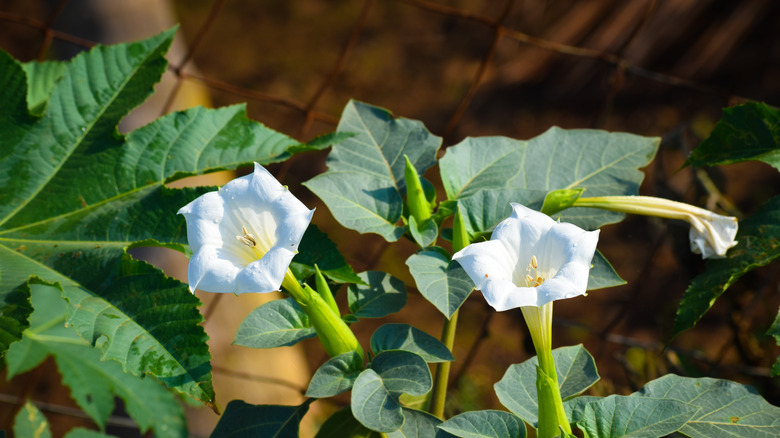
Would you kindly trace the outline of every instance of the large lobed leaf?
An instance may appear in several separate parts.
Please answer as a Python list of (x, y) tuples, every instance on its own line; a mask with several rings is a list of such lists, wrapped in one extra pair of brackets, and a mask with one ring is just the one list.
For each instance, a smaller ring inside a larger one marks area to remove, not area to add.
[(716, 124), (709, 137), (702, 142), (691, 154), (685, 165), (708, 166), (740, 162), (750, 160), (762, 161), (780, 170), (780, 111), (761, 102), (750, 102), (745, 104), (723, 109), (723, 118)]
[(741, 222), (736, 238), (738, 244), (728, 252), (724, 259), (709, 259), (706, 264), (706, 271), (695, 278), (683, 295), (675, 320), (673, 336), (693, 327), (714, 304), (717, 298), (742, 276), (754, 269), (768, 264), (780, 257), (780, 196), (776, 196), (765, 203), (747, 219)]
[(303, 184), (323, 200), (335, 217), (343, 226), (364, 233), (377, 233), (389, 241), (396, 241), (404, 232), (404, 228), (395, 224), (401, 219), (405, 189), (404, 172), (405, 154), (420, 175), (435, 163), (436, 153), (441, 144), (441, 138), (434, 136), (418, 121), (402, 118), (394, 119), (388, 111), (356, 101), (350, 101), (344, 109), (337, 129), (339, 133), (355, 133), (356, 135), (333, 147), (327, 159), (328, 171)]
[(198, 108), (167, 115), (126, 136), (116, 133), (119, 120), (148, 96), (166, 68), (165, 53), (174, 35), (171, 30), (141, 42), (96, 48), (63, 64), (29, 64), (23, 67), (4, 52), (0, 52), (0, 298), (0, 330), (12, 341), (27, 324), (17, 292), (32, 274), (47, 282), (57, 282), (70, 303), (68, 320), (88, 342), (98, 342), (104, 357), (118, 360), (126, 370), (137, 375), (153, 374), (170, 386), (213, 406), (208, 348), (197, 307), (199, 303), (182, 284), (164, 277), (158, 270), (128, 257), (124, 250), (133, 245), (161, 245), (183, 250), (186, 242), (185, 223), (176, 210), (203, 193), (204, 189), (170, 190), (163, 184), (182, 177), (255, 162), (266, 163), (283, 159), (295, 141), (248, 119), (242, 105), (214, 110)]
[[(547, 193), (552, 190), (584, 188), (588, 196), (621, 195), (636, 195), (644, 175), (637, 169), (647, 165), (655, 155), (660, 139), (627, 134), (593, 130), (565, 130), (555, 127), (526, 142), (502, 137), (468, 138), (449, 148), (440, 162), (441, 177), (448, 199), (457, 199), (467, 227), (471, 233), (489, 231), (512, 211), (509, 202), (519, 202), (531, 208), (540, 209)], [(594, 229), (602, 225), (623, 219), (623, 214), (593, 209), (568, 209), (560, 214), (561, 220), (574, 223), (586, 229)]]
[(152, 378), (140, 379), (124, 372), (119, 364), (113, 361), (103, 361), (99, 351), (90, 347), (73, 329), (60, 324), (51, 324), (52, 321), (65, 321), (67, 303), (61, 297), (61, 288), (35, 279), (30, 281), (31, 297), (35, 310), (30, 319), (31, 327), (25, 331), (23, 340), (12, 345), (7, 354), (6, 360), (9, 378), (36, 367), (48, 356), (52, 356), (56, 362), (64, 384), (70, 388), (72, 398), (96, 423), (103, 431), (110, 414), (114, 409), (114, 397), (121, 398), (128, 413), (137, 423), (141, 432), (152, 431), (159, 437), (186, 437), (184, 413), (176, 397)]

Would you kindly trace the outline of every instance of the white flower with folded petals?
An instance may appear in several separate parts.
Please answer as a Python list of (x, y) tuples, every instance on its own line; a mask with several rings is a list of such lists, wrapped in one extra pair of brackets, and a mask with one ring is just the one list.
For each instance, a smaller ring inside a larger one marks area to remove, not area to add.
[(453, 259), (459, 262), (492, 307), (499, 311), (528, 306), (540, 307), (552, 301), (586, 294), (589, 273), (600, 231), (586, 231), (572, 224), (556, 222), (548, 216), (518, 204), (512, 204), (513, 213), (495, 228), (489, 241), (471, 244), (454, 255)]
[(314, 210), (310, 210), (285, 188), (262, 166), (255, 163), (254, 173), (232, 180), (217, 191), (206, 193), (179, 210), (186, 218), (189, 245), (194, 253), (189, 263), (188, 279), (190, 290), (198, 289), (210, 292), (244, 293), (249, 292), (261, 293), (279, 290), (303, 235), (311, 220)]

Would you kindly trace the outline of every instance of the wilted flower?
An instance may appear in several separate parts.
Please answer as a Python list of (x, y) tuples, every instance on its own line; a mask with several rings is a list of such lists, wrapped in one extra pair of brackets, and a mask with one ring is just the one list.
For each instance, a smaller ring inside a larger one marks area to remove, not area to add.
[(573, 206), (598, 208), (627, 213), (647, 215), (687, 221), (691, 225), (689, 236), (691, 251), (702, 255), (702, 258), (723, 258), (728, 250), (738, 243), (734, 240), (738, 230), (738, 222), (736, 218), (717, 214), (705, 209), (688, 204), (661, 198), (645, 196), (605, 196), (601, 197), (579, 198), (574, 202)]
[(454, 255), (452, 259), (458, 261), (484, 296), (488, 303), (498, 311), (527, 306), (540, 307), (552, 301), (586, 294), (589, 273), (600, 231), (586, 231), (572, 224), (556, 222), (548, 216), (518, 204), (512, 204), (513, 212), (509, 217), (497, 225), (489, 241), (471, 244)]
[(261, 293), (279, 290), (303, 235), (311, 220), (313, 213), (283, 186), (262, 166), (255, 163), (254, 173), (232, 180), (217, 191), (206, 193), (179, 210), (186, 218), (189, 245), (194, 253), (189, 264), (188, 278), (190, 290), (199, 289), (210, 292), (229, 292), (236, 293), (257, 292)]

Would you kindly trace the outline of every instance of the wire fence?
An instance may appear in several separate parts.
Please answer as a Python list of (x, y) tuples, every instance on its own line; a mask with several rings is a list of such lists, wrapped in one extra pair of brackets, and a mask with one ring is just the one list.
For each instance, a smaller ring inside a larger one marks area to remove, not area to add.
[[(352, 97), (422, 121), (449, 146), (468, 135), (504, 135), (527, 139), (553, 124), (629, 131), (646, 135), (664, 135), (664, 145), (647, 172), (643, 193), (749, 212), (758, 202), (751, 187), (778, 187), (777, 175), (750, 167), (713, 171), (677, 170), (702, 131), (717, 117), (719, 108), (751, 99), (780, 103), (780, 41), (773, 35), (780, 20), (780, 2), (751, 0), (735, 3), (651, 0), (628, 2), (612, 0), (573, 1), (385, 0), (261, 2), (215, 1), (173, 2), (188, 39), (181, 59), (171, 59), (169, 69), (175, 78), (158, 115), (168, 113), (189, 82), (208, 88), (217, 104), (247, 101), (251, 117), (304, 141), (335, 128), (341, 107)], [(778, 352), (768, 340), (757, 338), (776, 312), (779, 272), (762, 269), (722, 300), (699, 333), (672, 346), (664, 345), (664, 332), (681, 293), (703, 264), (674, 247), (687, 241), (680, 227), (641, 218), (631, 218), (604, 231), (600, 247), (630, 285), (593, 295), (587, 308), (562, 310), (556, 323), (565, 331), (564, 340), (591, 344), (608, 383), (632, 391), (640, 381), (694, 364), (705, 374), (729, 376), (758, 386), (771, 402), (780, 400), (780, 389), (769, 377), (769, 365)], [(500, 336), (504, 329), (514, 338), (525, 336), (517, 315), (495, 315), (476, 299), (467, 301), (461, 324), (465, 339), (457, 348), (452, 390), (464, 405), (470, 387), (483, 381), (474, 376), (497, 364), (519, 362), (525, 354)], [(97, 42), (80, 32), (60, 30), (65, 15), (77, 13), (85, 2), (60, 0), (33, 4), (0, 3), (0, 43), (17, 56), (46, 60), (57, 43), (87, 48)], [(404, 261), (381, 240), (362, 236), (354, 248), (344, 248), (348, 260), (358, 260), (359, 269), (369, 269), (395, 259)], [(274, 170), (299, 181), (323, 169), (324, 154), (313, 162), (295, 157)], [(214, 371), (244, 379), (269, 379), (216, 366)], [(482, 402), (498, 406), (488, 393), (493, 384), (478, 392)], [(486, 373), (484, 380), (494, 383), (505, 368)], [(220, 301), (213, 301), (204, 313), (212, 313)], [(282, 386), (300, 389), (296, 383), (282, 382)]]

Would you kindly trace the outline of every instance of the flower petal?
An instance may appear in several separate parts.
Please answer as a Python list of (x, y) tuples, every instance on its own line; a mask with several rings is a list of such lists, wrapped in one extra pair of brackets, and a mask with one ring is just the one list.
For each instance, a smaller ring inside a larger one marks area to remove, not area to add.
[(738, 242), (734, 240), (738, 230), (738, 222), (736, 218), (719, 215), (712, 213), (707, 215), (702, 215), (698, 218), (694, 217), (689, 221), (691, 225), (689, 236), (691, 251), (698, 254), (701, 254), (703, 259), (712, 258), (724, 258), (727, 250), (735, 246)]
[(232, 253), (213, 246), (203, 246), (191, 257), (188, 267), (188, 280), (190, 291), (193, 292), (198, 289), (209, 292), (218, 292), (222, 293), (235, 291), (235, 279), (242, 267), (232, 256)]
[(248, 265), (239, 272), (236, 279), (236, 293), (266, 293), (280, 290), (287, 269), (295, 253), (285, 248), (277, 247), (272, 249), (259, 260), (253, 262)]

